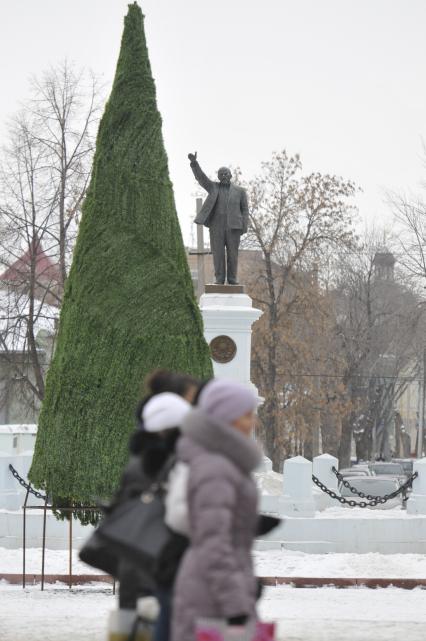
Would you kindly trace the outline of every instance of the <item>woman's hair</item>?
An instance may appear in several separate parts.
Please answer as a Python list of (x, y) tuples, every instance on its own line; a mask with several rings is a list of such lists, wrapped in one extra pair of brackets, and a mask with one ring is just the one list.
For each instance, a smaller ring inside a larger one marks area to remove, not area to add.
[(197, 390), (192, 403), (194, 406), (198, 405), (199, 398), (201, 393), (205, 387), (212, 379), (210, 378), (198, 382)]
[(148, 375), (145, 381), (145, 387), (149, 396), (167, 392), (171, 392), (183, 397), (188, 391), (192, 387), (198, 388), (200, 384), (199, 380), (187, 374), (177, 373), (164, 369), (158, 369)]
[[(165, 369), (158, 369), (149, 374), (145, 380), (144, 385), (147, 394), (138, 404), (136, 410), (136, 415), (137, 429), (131, 436), (129, 445), (130, 451), (134, 454), (139, 454), (142, 450), (148, 437), (143, 430), (142, 415), (143, 410), (146, 404), (153, 396), (166, 392), (171, 392), (184, 397), (191, 387), (195, 387), (197, 391), (195, 397), (198, 398), (199, 392), (205, 384), (205, 383), (187, 374), (176, 373)], [(197, 404), (194, 398), (193, 404)]]

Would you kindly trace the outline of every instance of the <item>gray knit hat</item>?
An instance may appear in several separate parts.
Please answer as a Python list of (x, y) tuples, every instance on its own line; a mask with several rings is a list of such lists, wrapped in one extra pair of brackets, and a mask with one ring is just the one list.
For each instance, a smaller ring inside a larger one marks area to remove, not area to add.
[(257, 399), (254, 393), (246, 386), (242, 384), (231, 380), (223, 379), (215, 379), (207, 384), (202, 391), (199, 398), (198, 405), (199, 409), (208, 416), (223, 423), (230, 424), (235, 420), (247, 413), (256, 409), (257, 405)]

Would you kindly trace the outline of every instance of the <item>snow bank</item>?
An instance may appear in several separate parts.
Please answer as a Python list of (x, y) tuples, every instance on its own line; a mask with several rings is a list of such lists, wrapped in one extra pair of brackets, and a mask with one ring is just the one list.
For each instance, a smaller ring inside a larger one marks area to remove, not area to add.
[[(69, 560), (68, 550), (58, 550), (46, 549), (45, 558), (45, 574), (68, 574)], [(22, 549), (14, 549), (0, 548), (0, 574), (18, 573), (22, 573)], [(30, 548), (26, 550), (26, 573), (41, 573), (42, 553), (42, 548)], [(73, 550), (72, 559), (72, 570), (73, 574), (103, 574), (102, 572), (83, 563), (78, 558), (78, 550)]]
[(283, 494), (283, 475), (271, 470), (266, 472), (259, 472), (254, 475), (259, 492), (263, 495), (277, 496)]
[(0, 434), (11, 434), (15, 435), (20, 434), (37, 434), (37, 424), (0, 424)]
[(313, 554), (284, 550), (255, 551), (254, 558), (256, 573), (260, 576), (316, 577), (377, 578), (426, 578), (426, 556), (418, 554), (399, 554), (385, 555), (377, 553), (355, 554), (348, 553), (326, 554)]
[[(384, 555), (376, 553), (358, 554), (311, 554), (286, 550), (271, 550), (267, 551), (257, 551), (253, 554), (256, 572), (258, 576), (315, 577), (394, 578), (426, 578), (426, 556), (417, 554), (404, 554)], [(68, 570), (68, 551), (46, 549), (45, 570), (46, 574), (66, 574)], [(10, 549), (0, 548), (0, 573), (22, 573), (22, 549)], [(41, 572), (41, 548), (27, 549), (26, 560), (26, 569), (29, 574)], [(74, 549), (72, 560), (73, 574), (103, 574), (78, 560), (78, 552)]]

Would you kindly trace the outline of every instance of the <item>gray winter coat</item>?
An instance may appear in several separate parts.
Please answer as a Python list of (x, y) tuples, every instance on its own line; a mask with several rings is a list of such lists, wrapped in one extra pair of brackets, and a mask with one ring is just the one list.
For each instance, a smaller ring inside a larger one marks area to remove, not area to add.
[(172, 635), (173, 641), (194, 641), (195, 622), (201, 617), (228, 618), (245, 614), (251, 617), (255, 616), (256, 584), (252, 565), (251, 550), (257, 524), (257, 489), (251, 474), (260, 462), (260, 452), (255, 442), (231, 427), (209, 420), (199, 409), (193, 409), (182, 424), (183, 436), (178, 443), (177, 450), (179, 458), (189, 464), (188, 501), (191, 544), (182, 562), (175, 586)]

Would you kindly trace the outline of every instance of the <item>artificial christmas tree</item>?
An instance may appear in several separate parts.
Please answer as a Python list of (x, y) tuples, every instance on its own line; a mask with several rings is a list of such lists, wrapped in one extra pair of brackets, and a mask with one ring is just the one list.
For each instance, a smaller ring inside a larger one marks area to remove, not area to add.
[(211, 362), (194, 293), (177, 216), (161, 129), (161, 122), (145, 39), (142, 12), (137, 3), (129, 5), (113, 87), (99, 129), (92, 176), (85, 203), (71, 270), (66, 285), (55, 354), (48, 374), (30, 479), (36, 486), (46, 489), (56, 505), (91, 503), (97, 498), (111, 496), (127, 457), (128, 436), (134, 426), (134, 410), (145, 374), (160, 366), (202, 377), (211, 376)]

